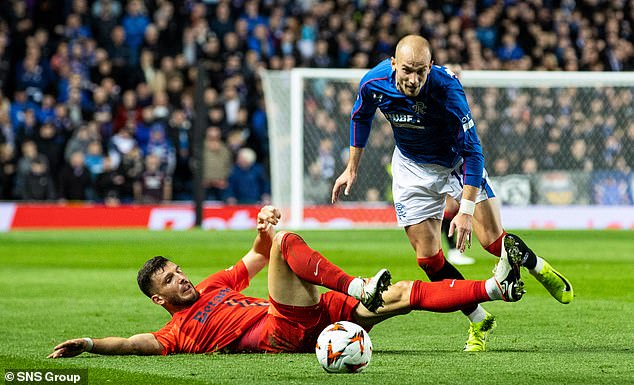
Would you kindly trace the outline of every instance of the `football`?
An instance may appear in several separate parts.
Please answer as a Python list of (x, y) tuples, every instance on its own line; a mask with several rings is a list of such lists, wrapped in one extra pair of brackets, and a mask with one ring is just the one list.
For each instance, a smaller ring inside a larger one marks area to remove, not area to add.
[(329, 373), (357, 373), (363, 371), (368, 365), (371, 359), (372, 353), (372, 344), (368, 334), (362, 327), (351, 322), (343, 321), (339, 321), (326, 327), (320, 334), (317, 340), (316, 349), (316, 355), (319, 362), (325, 371)]

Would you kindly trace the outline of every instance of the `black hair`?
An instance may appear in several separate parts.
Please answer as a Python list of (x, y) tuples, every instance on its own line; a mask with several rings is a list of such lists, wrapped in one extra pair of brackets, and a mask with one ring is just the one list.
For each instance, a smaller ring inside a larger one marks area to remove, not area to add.
[(154, 293), (154, 286), (152, 280), (153, 275), (158, 271), (164, 269), (169, 260), (162, 256), (156, 256), (145, 262), (143, 266), (139, 271), (137, 277), (137, 282), (140, 289), (145, 295), (151, 298)]

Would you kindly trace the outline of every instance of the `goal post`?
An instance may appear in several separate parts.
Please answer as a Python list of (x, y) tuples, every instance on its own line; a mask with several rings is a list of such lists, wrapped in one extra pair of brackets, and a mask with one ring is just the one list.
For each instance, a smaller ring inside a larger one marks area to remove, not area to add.
[[(607, 205), (617, 205), (630, 214), (634, 197), (634, 147), (628, 144), (634, 143), (634, 72), (462, 71), (461, 80), (466, 92), (484, 149), (486, 164), (503, 207), (505, 222), (521, 227), (555, 227), (559, 217), (575, 210), (588, 213), (585, 227), (596, 225), (597, 210)], [(349, 117), (360, 79), (368, 70), (298, 68), (288, 71), (261, 71), (269, 129), (272, 202), (283, 209), (286, 225), (292, 228), (397, 226), (391, 199), (390, 159), (394, 143), (389, 124), (378, 110), (362, 162), (359, 176), (349, 196), (334, 206), (329, 204), (332, 185), (345, 166), (349, 140)], [(527, 208), (539, 208), (541, 213), (552, 213), (553, 219), (526, 219)], [(625, 221), (616, 227), (632, 228), (634, 223)], [(608, 215), (601, 223), (611, 221)]]
[(305, 80), (310, 79), (326, 79), (344, 81), (353, 81), (362, 77), (365, 70), (337, 70), (306, 68), (296, 68), (289, 71), (278, 71), (264, 70), (260, 72), (262, 78), (269, 128), (270, 158), (272, 201), (286, 212), (288, 216), (287, 223), (292, 228), (299, 228), (306, 227), (304, 223), (304, 177), (305, 173), (304, 160), (304, 106)]

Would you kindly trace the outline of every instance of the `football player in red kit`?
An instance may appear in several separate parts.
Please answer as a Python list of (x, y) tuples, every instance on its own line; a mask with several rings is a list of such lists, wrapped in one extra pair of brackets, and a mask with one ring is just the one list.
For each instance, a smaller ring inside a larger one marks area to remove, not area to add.
[[(252, 248), (240, 261), (227, 269), (214, 273), (195, 287), (177, 264), (163, 257), (155, 257), (146, 262), (138, 274), (137, 280), (140, 288), (154, 303), (163, 307), (172, 315), (172, 319), (159, 331), (139, 334), (126, 338), (115, 337), (71, 339), (56, 346), (49, 358), (72, 357), (85, 352), (107, 355), (161, 355), (183, 353), (236, 352), (307, 352), (313, 350), (317, 337), (323, 328), (336, 321), (344, 320), (354, 322), (369, 330), (374, 325), (390, 317), (416, 310), (443, 312), (457, 311), (465, 306), (493, 300), (518, 301), (524, 292), (519, 272), (521, 256), (512, 250), (503, 252), (494, 277), (483, 281), (460, 280), (446, 280), (437, 282), (403, 281), (390, 285), (390, 273), (384, 268), (369, 280), (350, 276), (319, 253), (309, 247), (299, 235), (286, 231), (275, 232), (274, 228), (281, 216), (280, 211), (272, 206), (264, 206), (258, 214), (257, 235)], [(247, 287), (251, 278), (268, 265), (268, 300), (246, 296), (240, 292)], [(322, 294), (318, 293), (318, 285), (332, 290)]]

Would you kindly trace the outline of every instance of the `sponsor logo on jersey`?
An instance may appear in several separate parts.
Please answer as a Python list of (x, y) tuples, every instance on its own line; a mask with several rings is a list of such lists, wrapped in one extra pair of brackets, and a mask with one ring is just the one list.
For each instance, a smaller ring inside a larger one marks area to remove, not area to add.
[(228, 288), (222, 288), (206, 305), (202, 311), (197, 312), (193, 319), (199, 323), (204, 324), (209, 314), (212, 310), (216, 306), (223, 301), (226, 296), (231, 290)]
[(420, 119), (415, 116), (411, 114), (391, 113), (385, 113), (385, 116), (390, 123), (395, 126), (400, 127), (419, 129), (423, 129), (425, 128), (422, 124)]

